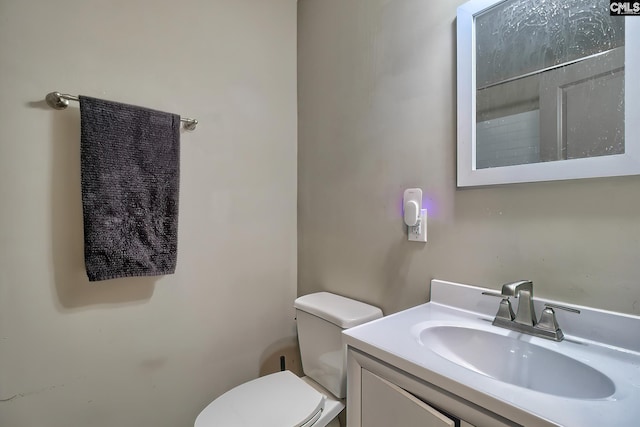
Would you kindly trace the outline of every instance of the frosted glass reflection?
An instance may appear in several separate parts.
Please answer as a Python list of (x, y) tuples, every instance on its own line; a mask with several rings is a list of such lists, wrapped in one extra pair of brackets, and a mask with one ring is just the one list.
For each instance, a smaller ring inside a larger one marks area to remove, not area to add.
[(480, 88), (510, 78), (615, 48), (624, 45), (624, 18), (609, 16), (609, 1), (564, 0), (560, 1), (542, 0), (515, 0), (501, 3), (476, 17), (476, 21), (477, 87)]
[(619, 154), (624, 153), (624, 18), (609, 16), (609, 2), (576, 0), (555, 1), (547, 0), (513, 0), (500, 3), (475, 17), (476, 45), (476, 169)]

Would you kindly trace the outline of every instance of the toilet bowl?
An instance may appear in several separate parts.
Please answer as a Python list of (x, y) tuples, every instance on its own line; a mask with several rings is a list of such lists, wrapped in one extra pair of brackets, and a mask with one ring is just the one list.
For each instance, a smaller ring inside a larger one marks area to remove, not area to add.
[(283, 371), (258, 378), (240, 385), (221, 395), (202, 410), (195, 420), (194, 427), (316, 427), (337, 426), (337, 415), (345, 408), (346, 386), (346, 352), (341, 335), (342, 330), (382, 317), (382, 312), (379, 308), (357, 301), (326, 292), (320, 292), (299, 297), (295, 302), (297, 325), (303, 372), (307, 375), (301, 378), (289, 371)]
[(212, 402), (199, 414), (195, 422), (195, 427), (211, 427), (215, 426), (234, 427), (285, 427), (326, 427), (344, 408), (344, 403), (332, 396), (325, 389), (323, 394), (319, 385), (311, 385), (312, 381), (306, 377), (300, 378), (289, 371), (282, 371), (259, 378), (240, 385), (228, 391)]

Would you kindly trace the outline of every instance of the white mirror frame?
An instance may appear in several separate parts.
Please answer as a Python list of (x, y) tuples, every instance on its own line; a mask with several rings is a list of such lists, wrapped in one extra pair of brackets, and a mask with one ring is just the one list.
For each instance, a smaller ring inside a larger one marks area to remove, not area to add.
[(640, 44), (640, 16), (625, 17), (625, 150), (623, 154), (499, 167), (476, 169), (476, 137), (475, 16), (504, 0), (472, 0), (457, 8), (457, 17), (457, 183), (458, 187), (468, 187), (512, 183), (545, 181), (612, 176), (635, 175), (640, 173)]

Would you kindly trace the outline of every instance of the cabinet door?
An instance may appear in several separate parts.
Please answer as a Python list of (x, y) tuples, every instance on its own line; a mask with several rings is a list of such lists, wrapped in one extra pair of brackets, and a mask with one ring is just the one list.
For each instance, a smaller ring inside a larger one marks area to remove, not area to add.
[(413, 427), (455, 427), (455, 422), (406, 391), (384, 379), (362, 368), (362, 427), (388, 427), (392, 426)]

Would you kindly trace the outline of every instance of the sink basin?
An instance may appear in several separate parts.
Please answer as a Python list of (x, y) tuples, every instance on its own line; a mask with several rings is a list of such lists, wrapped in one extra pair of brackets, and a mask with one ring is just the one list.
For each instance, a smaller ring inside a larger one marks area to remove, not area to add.
[[(548, 303), (564, 305), (581, 310), (581, 315), (557, 313), (560, 324), (567, 336), (563, 341), (557, 342), (491, 325), (499, 302), (484, 297), (483, 293), (492, 290), (461, 284), (432, 280), (430, 302), (389, 315), (378, 320), (343, 331), (343, 338), (351, 357), (350, 367), (378, 366), (377, 361), (392, 368), (397, 375), (385, 378), (400, 381), (401, 377), (411, 382), (396, 384), (417, 394), (418, 398), (434, 403), (432, 391), (440, 390), (503, 418), (508, 425), (535, 426), (599, 427), (606, 426), (639, 426), (640, 414), (640, 316), (618, 313), (542, 299), (534, 301), (536, 314)], [(477, 425), (496, 425), (500, 423), (470, 418), (466, 422)], [(416, 379), (432, 387), (421, 389), (411, 385)]]
[(506, 383), (543, 393), (577, 399), (604, 399), (614, 394), (615, 386), (611, 379), (599, 371), (579, 361), (543, 347), (512, 337), (488, 331), (460, 326), (426, 326), (417, 336), (420, 343), (445, 359), (478, 373)]

